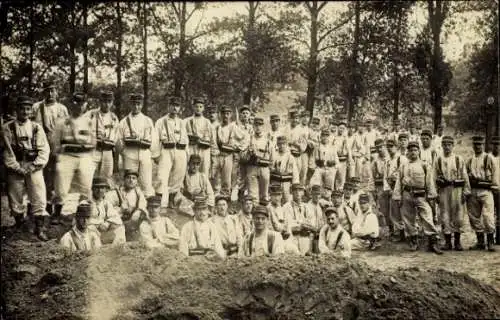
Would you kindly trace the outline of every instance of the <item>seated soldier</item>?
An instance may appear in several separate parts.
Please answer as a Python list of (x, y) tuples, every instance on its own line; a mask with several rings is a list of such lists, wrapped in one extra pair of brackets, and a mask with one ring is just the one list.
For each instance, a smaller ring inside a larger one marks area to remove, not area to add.
[(100, 234), (102, 244), (112, 243), (117, 244), (123, 243), (126, 241), (125, 234), (125, 228), (119, 214), (109, 202), (104, 198), (109, 189), (108, 179), (101, 177), (95, 177), (92, 182), (92, 199), (91, 203), (92, 209), (92, 214), (88, 222), (89, 228)]
[(324, 226), (325, 222), (324, 214), (319, 201), (322, 193), (321, 186), (319, 185), (313, 185), (311, 188), (311, 199), (306, 205), (307, 208), (306, 213), (306, 224), (309, 225), (309, 229), (311, 232), (310, 237), (312, 237), (312, 246), (310, 252), (313, 253), (319, 253), (318, 248), (319, 233), (320, 229)]
[(237, 253), (240, 241), (236, 228), (235, 222), (232, 216), (228, 215), (228, 205), (230, 202), (230, 195), (220, 194), (215, 198), (215, 215), (211, 217), (211, 220), (215, 225), (221, 239), (222, 244), (224, 249), (226, 250), (227, 256), (230, 256)]
[(289, 253), (300, 254), (298, 248), (294, 242), (291, 236), (291, 224), (287, 220), (287, 216), (283, 210), (281, 204), (283, 193), (282, 189), (281, 184), (275, 184), (270, 186), (270, 203), (268, 207), (270, 221), (269, 226), (270, 230), (273, 230), (277, 232), (281, 233), (282, 237), (284, 241), (284, 245), (285, 253)]
[(236, 225), (236, 230), (239, 238), (242, 239), (251, 232), (253, 231), (252, 215), (252, 211), (254, 206), (254, 198), (249, 195), (243, 195), (241, 201), (242, 203), (240, 211), (233, 217)]
[(209, 219), (209, 215), (208, 206), (205, 198), (196, 198), (193, 208), (195, 216), (193, 220), (186, 223), (181, 230), (179, 242), (179, 251), (187, 256), (204, 255), (210, 258), (215, 255), (221, 258), (225, 258), (226, 254), (216, 227)]
[(125, 227), (126, 237), (127, 241), (133, 241), (138, 239), (139, 218), (146, 212), (146, 200), (144, 195), (138, 184), (138, 172), (133, 170), (125, 170), (124, 177), (124, 182), (122, 187), (107, 192), (106, 198), (120, 214)]
[(333, 206), (336, 210), (340, 225), (352, 236), (352, 228), (353, 224), (356, 220), (356, 215), (352, 209), (345, 203), (343, 196), (343, 191), (339, 190), (332, 191), (332, 202)]
[(319, 243), (318, 245), (320, 253), (327, 253), (336, 254), (339, 250), (341, 256), (349, 258), (351, 255), (351, 238), (349, 234), (341, 225), (338, 218), (337, 213), (337, 209), (333, 207), (325, 208), (325, 212), (327, 219), (327, 223), (321, 228), (319, 236)]
[(201, 158), (198, 154), (192, 154), (189, 159), (187, 173), (185, 176), (183, 186), (181, 189), (181, 193), (175, 196), (174, 203), (175, 207), (181, 208), (192, 206), (195, 197), (202, 196), (207, 197), (207, 205), (212, 209), (214, 205), (214, 193), (207, 173), (200, 172)]
[(364, 193), (359, 196), (359, 201), (361, 213), (361, 216), (357, 217), (355, 222), (352, 227), (352, 235), (351, 246), (353, 250), (359, 250), (368, 249), (373, 250), (377, 248), (378, 246), (376, 242), (379, 236), (379, 226), (378, 219), (375, 213), (372, 212), (369, 194)]
[(161, 247), (177, 248), (179, 240), (179, 232), (175, 225), (168, 217), (160, 216), (161, 206), (161, 196), (152, 196), (147, 199), (147, 211), (149, 215), (149, 220), (144, 212), (139, 227), (140, 239), (148, 248)]
[(356, 215), (360, 215), (360, 210), (358, 200), (360, 193), (361, 195), (360, 184), (360, 179), (356, 177), (353, 177), (345, 184), (344, 195), (345, 202), (347, 206), (348, 206), (353, 210)]
[(79, 202), (75, 216), (75, 223), (71, 230), (64, 234), (60, 241), (60, 245), (68, 250), (68, 254), (79, 251), (90, 251), (99, 249), (101, 246), (101, 240), (97, 233), (93, 232), (88, 229), (88, 220), (91, 216), (91, 204), (87, 201)]
[(284, 245), (282, 237), (280, 233), (268, 229), (268, 220), (269, 216), (268, 209), (259, 205), (253, 208), (252, 213), (252, 217), (254, 226), (254, 230), (245, 237), (239, 249), (238, 254), (240, 257), (269, 256), (279, 255), (284, 253)]

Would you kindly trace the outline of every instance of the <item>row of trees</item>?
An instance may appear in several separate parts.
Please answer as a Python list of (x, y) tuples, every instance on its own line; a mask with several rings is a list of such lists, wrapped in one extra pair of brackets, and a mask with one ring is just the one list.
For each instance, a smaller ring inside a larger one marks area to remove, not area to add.
[[(178, 95), (188, 100), (195, 95), (204, 94), (212, 104), (249, 105), (257, 96), (261, 102), (266, 102), (266, 92), (275, 85), (286, 85), (304, 77), (306, 84), (305, 108), (313, 114), (315, 103), (328, 95), (340, 111), (347, 113), (350, 121), (370, 112), (393, 118), (432, 114), (435, 129), (442, 123), (442, 108), (454, 98), (457, 105), (469, 104), (492, 111), (483, 113), (484, 120), (498, 117), (497, 83), (498, 73), (496, 54), (498, 47), (497, 4), (495, 0), (471, 2), (427, 1), (391, 1), (330, 3), (325, 1), (310, 1), (285, 3), (247, 2), (246, 12), (229, 17), (218, 17), (209, 22), (202, 18), (207, 8), (223, 4), (174, 2), (169, 3), (121, 2), (112, 3), (55, 1), (44, 4), (33, 2), (7, 1), (0, 4), (1, 59), (2, 91), (4, 95), (22, 92), (33, 94), (40, 81), (50, 75), (58, 79), (68, 93), (80, 89), (91, 94), (106, 85), (115, 90), (117, 113), (124, 114), (123, 94), (135, 90), (143, 91), (145, 109), (158, 115), (167, 95)], [(489, 18), (472, 27), (487, 41), (474, 49), (461, 83), (453, 82), (454, 67), (445, 61), (442, 45), (447, 32), (464, 28), (459, 17), (465, 12), (480, 12)], [(101, 72), (103, 66), (112, 69), (113, 81), (105, 83), (90, 83), (88, 74)], [(420, 30), (412, 29), (411, 16), (420, 9), (427, 13), (427, 21)], [(460, 99), (447, 95), (450, 89), (460, 92)], [(486, 107), (486, 96), (495, 96), (494, 103)]]

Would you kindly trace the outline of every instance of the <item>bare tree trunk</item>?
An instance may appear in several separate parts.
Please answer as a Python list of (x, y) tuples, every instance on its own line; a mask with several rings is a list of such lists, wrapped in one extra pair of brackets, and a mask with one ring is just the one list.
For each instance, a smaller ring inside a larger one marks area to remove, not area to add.
[(246, 47), (246, 55), (247, 65), (246, 72), (247, 80), (244, 85), (245, 89), (243, 93), (243, 104), (250, 104), (253, 92), (253, 88), (255, 80), (255, 68), (254, 57), (253, 53), (255, 49), (255, 29), (256, 11), (258, 6), (258, 2), (253, 1), (249, 1), (249, 10), (248, 23), (245, 37)]
[(143, 52), (143, 90), (144, 96), (143, 109), (146, 113), (148, 106), (148, 65), (147, 42), (148, 38), (147, 31), (147, 4), (148, 3), (144, 2), (143, 7), (143, 36), (142, 40)]
[(308, 63), (307, 72), (307, 85), (306, 106), (306, 110), (308, 110), (312, 119), (314, 111), (314, 104), (316, 92), (316, 88), (318, 73), (318, 13), (319, 15), (318, 2), (316, 1), (312, 1), (310, 13), (311, 18), (310, 35), (310, 46)]
[(174, 96), (182, 96), (182, 88), (184, 83), (185, 71), (185, 58), (187, 50), (186, 33), (186, 2), (182, 2), (180, 7), (179, 24), (180, 28), (179, 33), (179, 61), (178, 65), (176, 67), (176, 73), (174, 81)]
[[(70, 40), (69, 47), (70, 63), (70, 67), (69, 86), (70, 94), (73, 94), (75, 92), (76, 84), (76, 51), (75, 53), (77, 40), (73, 35)], [(75, 21), (76, 20), (75, 5), (73, 5), (73, 8), (71, 14), (71, 26), (73, 30), (76, 30)]]
[(29, 60), (28, 83), (28, 90), (29, 94), (31, 94), (33, 90), (33, 86), (34, 60), (35, 49), (34, 30), (35, 19), (34, 18), (35, 3), (32, 3), (29, 8), (30, 23), (29, 36)]
[(360, 86), (358, 72), (359, 74), (358, 65), (358, 56), (360, 37), (360, 17), (361, 11), (360, 2), (355, 2), (355, 23), (354, 36), (353, 49), (351, 59), (351, 82), (349, 92), (348, 122), (352, 122), (351, 121), (355, 115), (356, 109), (358, 103), (359, 89)]
[(83, 6), (83, 25), (85, 32), (86, 30), (86, 35), (84, 40), (83, 43), (83, 90), (86, 95), (89, 91), (88, 74), (89, 70), (88, 49), (88, 21), (87, 23), (88, 15), (88, 6), (84, 1)]
[(399, 119), (399, 110), (400, 94), (401, 86), (398, 67), (399, 67), (400, 46), (401, 32), (401, 27), (403, 11), (402, 9), (399, 9), (397, 21), (397, 38), (395, 44), (394, 52), (393, 57), (393, 115), (392, 117), (394, 121)]
[(117, 2), (115, 6), (118, 32), (116, 56), (116, 73), (117, 75), (115, 105), (118, 118), (127, 113), (122, 110), (121, 106), (122, 98), (122, 70), (123, 68), (122, 55), (123, 37), (122, 18), (121, 3)]

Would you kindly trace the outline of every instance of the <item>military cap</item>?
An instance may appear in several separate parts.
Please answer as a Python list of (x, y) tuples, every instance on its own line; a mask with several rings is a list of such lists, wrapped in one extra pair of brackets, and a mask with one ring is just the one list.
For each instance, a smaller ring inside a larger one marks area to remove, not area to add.
[(269, 213), (267, 208), (265, 206), (261, 205), (256, 205), (252, 210), (252, 215), (262, 214), (263, 215), (267, 217), (269, 217)]
[(139, 93), (133, 93), (129, 94), (129, 97), (130, 101), (142, 101), (143, 99), (143, 95)]
[(453, 144), (454, 142), (454, 141), (453, 137), (449, 136), (443, 136), (441, 140), (442, 145), (443, 144), (445, 143), (449, 143)]
[(33, 101), (31, 97), (27, 96), (21, 96), (17, 98), (17, 104), (18, 106), (25, 105), (33, 105), (34, 102)]
[(271, 195), (274, 194), (282, 194), (283, 191), (281, 185), (277, 184), (276, 184), (269, 186), (269, 192)]
[(303, 186), (299, 183), (293, 183), (291, 187), (292, 191), (297, 190), (303, 190), (305, 189), (304, 186)]
[(349, 183), (355, 185), (359, 185), (361, 183), (361, 179), (358, 177), (353, 177), (349, 179)]
[(244, 195), (242, 198), (242, 200), (243, 202), (248, 201), (254, 201), (254, 197), (250, 195), (246, 194), (248, 195)]
[(298, 117), (299, 115), (298, 111), (296, 110), (293, 110), (289, 111), (289, 117), (291, 118)]
[(428, 135), (426, 136), (432, 137), (433, 134), (431, 130), (429, 129), (424, 129), (422, 130), (420, 135), (423, 136)]
[(331, 214), (332, 213), (337, 214), (337, 209), (335, 207), (331, 206), (328, 207), (324, 209), (326, 210), (324, 212), (326, 216), (327, 214), (327, 216)]
[(217, 107), (213, 106), (209, 106), (206, 108), (206, 112), (209, 113), (217, 113)]
[(398, 136), (398, 140), (404, 139), (408, 139), (409, 137), (408, 133), (404, 132), (400, 133)]
[(342, 197), (344, 194), (343, 190), (333, 190), (331, 196), (334, 197)]
[(326, 128), (324, 129), (322, 129), (321, 132), (321, 136), (329, 136), (330, 134), (330, 130)]
[(383, 139), (376, 139), (374, 143), (375, 145), (375, 147), (380, 147), (384, 145), (384, 143)]
[(194, 202), (193, 209), (206, 209), (208, 206), (206, 199), (206, 197), (202, 196), (198, 196), (200, 197), (195, 197)]
[(137, 170), (130, 169), (126, 169), (124, 172), (124, 177), (126, 177), (130, 175), (135, 175), (137, 178), (138, 176), (139, 175)]
[(85, 93), (81, 92), (74, 92), (72, 96), (72, 102), (75, 103), (83, 103), (87, 101)]
[(499, 145), (500, 143), (500, 137), (498, 136), (493, 136), (491, 139), (491, 143), (494, 145)]
[(101, 99), (105, 101), (109, 101), (113, 100), (114, 96), (113, 92), (111, 91), (101, 91), (100, 95)]
[(171, 96), (169, 100), (169, 104), (172, 106), (180, 106), (181, 104), (181, 98), (177, 96)]
[(373, 153), (377, 153), (378, 152), (377, 147), (370, 147), (370, 152)]
[(267, 206), (269, 205), (270, 201), (267, 199), (260, 199), (259, 201), (259, 205), (262, 206), (268, 207)]
[(396, 145), (396, 142), (392, 139), (390, 139), (386, 141), (386, 146), (387, 146), (391, 147)]
[(311, 188), (311, 193), (314, 194), (320, 194), (321, 192), (321, 186), (319, 185), (313, 185)]
[(271, 122), (276, 121), (280, 121), (280, 119), (279, 115), (275, 114), (274, 114), (270, 116), (270, 120)]
[(92, 186), (93, 188), (98, 187), (105, 187), (109, 188), (109, 184), (107, 179), (103, 177), (101, 177), (97, 176), (99, 177), (94, 177), (92, 181)]
[(260, 117), (255, 117), (254, 120), (253, 124), (256, 125), (263, 125), (264, 123), (264, 119)]
[(412, 141), (408, 143), (407, 149), (416, 148), (420, 149), (420, 147), (419, 143), (415, 141)]
[(226, 202), (230, 202), (230, 196), (224, 193), (222, 193), (218, 194), (215, 198), (215, 203), (216, 203), (221, 200), (225, 200)]
[(287, 137), (283, 135), (281, 135), (277, 137), (277, 142), (285, 142), (287, 141)]
[(246, 110), (249, 110), (247, 111), (251, 112), (251, 110), (249, 106), (247, 105), (242, 106), (239, 110), (240, 114), (241, 113)]
[(201, 157), (197, 154), (192, 154), (189, 159), (189, 163), (199, 163), (197, 164), (201, 163)]
[(370, 202), (370, 198), (368, 194), (364, 193), (360, 194), (359, 197), (358, 202), (361, 204), (368, 203)]
[(223, 113), (229, 113), (227, 112), (231, 113), (232, 111), (232, 109), (228, 106), (222, 106), (220, 110), (222, 114)]
[(473, 144), (484, 144), (485, 140), (486, 139), (482, 136), (473, 136), (472, 139)]
[(327, 190), (332, 191), (333, 189), (330, 185), (326, 185), (322, 188), (325, 190)]
[(52, 88), (56, 88), (56, 86), (54, 82), (55, 81), (50, 80), (46, 80), (43, 84), (43, 88), (44, 90)]
[(75, 215), (77, 217), (84, 217), (88, 218), (91, 216), (92, 210), (91, 204), (87, 201), (83, 201), (78, 204), (77, 209)]
[(320, 122), (320, 118), (316, 116), (312, 118), (312, 123), (315, 124), (319, 124)]
[(198, 104), (196, 103), (205, 104), (205, 100), (204, 97), (199, 97), (201, 96), (193, 98), (193, 104)]
[(161, 202), (162, 198), (160, 195), (155, 195), (147, 198), (147, 207), (156, 208), (161, 206)]

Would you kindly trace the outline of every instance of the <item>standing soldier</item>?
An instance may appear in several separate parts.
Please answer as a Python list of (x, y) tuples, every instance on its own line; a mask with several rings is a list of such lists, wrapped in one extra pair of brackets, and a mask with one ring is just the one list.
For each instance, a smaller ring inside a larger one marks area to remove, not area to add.
[(77, 178), (77, 193), (85, 195), (90, 199), (93, 174), (94, 169), (93, 158), (93, 154), (96, 144), (96, 139), (93, 128), (92, 121), (84, 114), (86, 110), (86, 96), (82, 93), (75, 93), (73, 96), (70, 109), (71, 114), (68, 119), (59, 119), (54, 132), (54, 147), (53, 152), (57, 157), (55, 177), (55, 199), (54, 224), (59, 224), (63, 205), (69, 191), (74, 178)]
[(142, 104), (143, 94), (130, 94), (131, 112), (119, 122), (117, 136), (117, 146), (121, 154), (123, 161), (123, 169), (137, 171), (139, 174), (139, 183), (147, 198), (154, 195), (154, 190), (152, 184), (152, 156), (151, 151), (158, 146), (157, 136), (153, 134), (154, 128), (152, 119), (142, 113)]
[[(498, 188), (493, 190), (494, 194), (494, 204), (496, 215), (496, 229), (495, 244), (500, 246), (500, 191)], [(495, 135), (492, 139), (492, 151), (491, 155), (496, 162), (496, 165), (493, 167), (500, 168), (500, 137)], [(496, 182), (495, 184), (497, 187), (500, 186), (500, 169), (498, 169), (496, 173)]]
[(188, 155), (197, 154), (201, 157), (201, 172), (202, 172), (208, 175), (210, 170), (210, 161), (211, 151), (216, 147), (215, 140), (211, 124), (209, 120), (203, 116), (204, 106), (204, 98), (195, 98), (193, 101), (193, 116), (189, 117), (185, 119), (186, 131), (189, 138), (189, 142)]
[(219, 152), (216, 139), (216, 132), (217, 128), (220, 124), (217, 113), (217, 106), (210, 106), (206, 108), (206, 116), (209, 120), (211, 125), (212, 135), (214, 139), (214, 143), (211, 148), (210, 153), (211, 154), (210, 159), (210, 171), (209, 176), (212, 186), (216, 187), (215, 186), (216, 180), (216, 170), (215, 168), (217, 161), (216, 157), (218, 156)]
[(305, 182), (306, 178), (307, 169), (307, 161), (305, 164), (304, 162), (307, 157), (306, 148), (307, 150), (307, 142), (306, 135), (302, 127), (299, 122), (300, 118), (298, 112), (294, 110), (289, 112), (290, 120), (290, 125), (284, 128), (283, 135), (289, 139), (289, 143), (290, 151), (292, 155), (295, 159), (297, 168), (299, 172), (299, 181)]
[(416, 142), (420, 144), (420, 138), (418, 130), (416, 121), (410, 121), (410, 129), (409, 136), (408, 138), (409, 142)]
[(372, 120), (368, 119), (366, 122), (366, 130), (364, 133), (364, 143), (366, 147), (366, 152), (370, 152), (370, 149), (375, 146), (375, 142), (379, 137), (380, 136), (379, 132), (375, 129), (373, 129), (373, 124)]
[[(338, 121), (334, 118), (330, 118), (328, 124), (328, 126), (330, 130), (332, 137), (334, 137), (338, 134), (339, 130), (340, 122), (336, 122)], [(345, 132), (345, 127), (344, 130)]]
[(390, 192), (385, 187), (387, 183), (385, 173), (386, 175), (386, 164), (388, 160), (385, 152), (383, 148), (384, 143), (382, 139), (377, 139), (375, 142), (375, 147), (378, 153), (378, 157), (372, 161), (372, 170), (373, 174), (375, 191), (374, 194), (374, 199), (377, 206), (381, 215), (382, 216), (378, 218), (382, 225), (388, 227), (391, 236), (393, 234), (394, 230), (390, 217)]
[(438, 232), (433, 221), (433, 214), (432, 210), (433, 204), (437, 195), (433, 171), (431, 167), (418, 158), (419, 150), (419, 143), (414, 141), (408, 144), (408, 162), (401, 165), (393, 194), (393, 198), (400, 206), (405, 228), (410, 238), (410, 249), (414, 251), (418, 250), (417, 235), (417, 217), (420, 217), (420, 223), (424, 231), (428, 238), (428, 250), (437, 254), (444, 253), (437, 247), (437, 238)]
[(271, 142), (264, 134), (262, 128), (264, 124), (263, 118), (258, 117), (254, 119), (254, 134), (250, 139), (250, 143), (248, 148), (245, 152), (248, 163), (246, 180), (246, 184), (248, 188), (249, 195), (252, 196), (257, 204), (262, 200), (269, 200), (268, 192), (270, 180), (270, 166), (272, 162), (271, 157), (272, 157), (273, 149)]
[(95, 126), (96, 137), (97, 141), (96, 148), (94, 152), (95, 174), (106, 178), (110, 184), (112, 184), (113, 164), (114, 164), (113, 153), (116, 143), (118, 124), (118, 118), (114, 113), (110, 111), (113, 106), (113, 93), (109, 91), (105, 91), (101, 93), (101, 104), (99, 109), (94, 109), (89, 112), (90, 117)]
[(333, 144), (337, 151), (338, 161), (336, 176), (335, 181), (335, 190), (343, 190), (345, 182), (347, 178), (347, 171), (351, 156), (350, 152), (349, 143), (347, 137), (347, 123), (345, 119), (339, 121), (337, 136), (334, 137)]
[(404, 132), (403, 132), (399, 134), (398, 139), (398, 146), (399, 150), (398, 150), (401, 155), (406, 155), (408, 147), (409, 136), (408, 133)]
[(296, 160), (287, 148), (287, 140), (286, 136), (282, 135), (277, 138), (277, 146), (278, 150), (273, 154), (270, 177), (271, 183), (280, 185), (283, 192), (283, 203), (290, 201), (290, 188), (293, 183), (298, 183), (300, 178)]
[(494, 204), (492, 187), (495, 187), (495, 176), (499, 168), (494, 166), (494, 161), (491, 155), (484, 151), (484, 137), (479, 136), (475, 136), (471, 139), (473, 140), (474, 155), (468, 160), (467, 167), (471, 189), (471, 195), (467, 202), (469, 217), (472, 229), (476, 232), (477, 240), (477, 244), (470, 249), (477, 250), (485, 250), (485, 244), (484, 233), (486, 233), (487, 239), (486, 248), (490, 251), (495, 251), (494, 246), (495, 221), (494, 214)]
[(8, 196), (11, 213), (14, 217), (16, 222), (16, 227), (21, 227), (24, 223), (24, 216), (25, 208), (23, 204), (24, 196), (27, 193), (31, 206), (31, 213), (28, 209), (28, 214), (34, 214), (36, 228), (35, 232), (38, 238), (43, 241), (49, 240), (45, 233), (45, 227), (47, 223), (46, 200), (46, 189), (42, 170), (47, 163), (49, 158), (50, 150), (48, 141), (41, 125), (30, 120), (33, 110), (31, 97), (18, 97), (17, 106), (17, 119), (11, 121), (2, 128), (6, 145), (3, 154), (4, 163), (7, 169), (7, 176)]
[(247, 164), (245, 160), (247, 160), (240, 157), (241, 151), (245, 150), (249, 143), (250, 139), (254, 134), (253, 129), (253, 125), (251, 122), (251, 111), (248, 105), (244, 105), (239, 111), (237, 118), (239, 118), (239, 123), (237, 123), (240, 131), (244, 133), (244, 139), (243, 148), (239, 149), (237, 153), (233, 157), (235, 162), (233, 168), (232, 180), (233, 188), (237, 187), (240, 197), (248, 188), (246, 184), (246, 175)]
[[(65, 119), (69, 116), (67, 108), (57, 101), (57, 90), (55, 85), (51, 80), (44, 83), (43, 88), (44, 100), (36, 103), (33, 106), (33, 115), (36, 122), (42, 125), (43, 129), (48, 140), (51, 152), (54, 148), (55, 144), (53, 135), (57, 121), (60, 119)], [(52, 151), (47, 164), (43, 170), (44, 179), (46, 186), (47, 206), (46, 211), (51, 215), (53, 211), (52, 200), (54, 189), (54, 181), (56, 162), (55, 153)]]
[(334, 188), (336, 173), (336, 166), (339, 162), (338, 158), (337, 151), (329, 142), (330, 130), (324, 128), (321, 133), (321, 143), (317, 143), (309, 163), (309, 167), (313, 174), (310, 183), (312, 185), (316, 184), (328, 187), (332, 189)]
[(158, 175), (160, 180), (160, 183), (155, 193), (162, 196), (162, 208), (171, 207), (176, 194), (180, 191), (183, 183), (186, 172), (188, 156), (187, 155), (188, 137), (184, 121), (179, 117), (181, 109), (179, 97), (172, 97), (169, 106), (169, 113), (165, 116), (158, 119), (155, 124), (155, 139), (159, 142), (156, 147), (152, 147), (152, 157), (159, 167)]
[(278, 114), (274, 114), (270, 116), (270, 123), (271, 129), (267, 134), (268, 139), (271, 141), (274, 150), (277, 150), (277, 139), (281, 134), (280, 122), (280, 118)]
[(439, 205), (441, 216), (441, 222), (445, 239), (445, 246), (441, 249), (448, 250), (452, 250), (452, 233), (454, 237), (454, 248), (458, 251), (462, 251), (460, 240), (461, 233), (463, 228), (466, 198), (470, 196), (470, 187), (465, 162), (462, 157), (453, 153), (453, 138), (449, 136), (444, 136), (442, 140), (443, 155), (438, 157), (434, 164), (434, 170), (436, 179), (436, 183), (439, 188)]
[(431, 144), (432, 140), (432, 131), (428, 129), (424, 129), (423, 131), (422, 129), (420, 140), (421, 142), (420, 159), (427, 164), (431, 166), (433, 166), (433, 164), (437, 154), (435, 150), (432, 146)]
[(433, 148), (437, 153), (437, 154), (441, 155), (443, 151), (442, 148), (443, 127), (442, 125), (439, 125), (437, 129), (437, 134), (433, 136), (432, 142), (432, 146)]
[(349, 178), (354, 177), (360, 177), (362, 166), (366, 156), (367, 156), (367, 152), (364, 144), (363, 129), (363, 124), (360, 122), (358, 122), (358, 131), (354, 133), (352, 139), (351, 149), (352, 161), (353, 159), (352, 165), (350, 169), (351, 173), (349, 174)]

